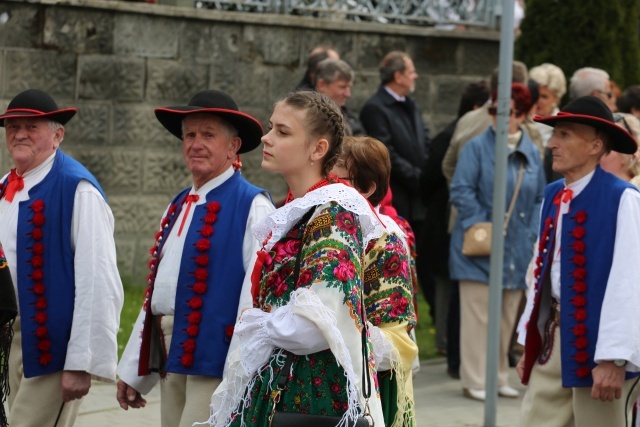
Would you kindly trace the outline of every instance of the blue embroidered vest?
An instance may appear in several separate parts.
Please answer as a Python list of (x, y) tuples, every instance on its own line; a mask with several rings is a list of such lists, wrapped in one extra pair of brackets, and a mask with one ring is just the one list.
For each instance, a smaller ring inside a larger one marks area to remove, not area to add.
[[(180, 268), (176, 293), (174, 320), (171, 343), (167, 353), (166, 367), (154, 366), (151, 344), (154, 325), (150, 311), (155, 275), (151, 273), (148, 299), (145, 305), (147, 310), (140, 361), (139, 376), (156, 370), (191, 375), (221, 377), (236, 319), (239, 300), (245, 274), (242, 249), (248, 214), (254, 198), (260, 193), (269, 194), (265, 191), (247, 182), (237, 171), (233, 176), (207, 194), (206, 203), (195, 206), (192, 221), (187, 232)], [(176, 222), (190, 189), (187, 188), (175, 197), (169, 209), (167, 217), (162, 222), (162, 230), (151, 253), (161, 254), (163, 244)], [(152, 268), (154, 272), (157, 266), (152, 258)]]
[(29, 191), (29, 199), (19, 203), (17, 231), (17, 262), (16, 269), (20, 311), (24, 376), (30, 378), (59, 371), (64, 368), (68, 342), (70, 338), (74, 308), (75, 285), (74, 280), (74, 254), (71, 248), (71, 224), (76, 188), (81, 179), (87, 180), (105, 196), (97, 181), (83, 165), (58, 150), (51, 170), (44, 179)]
[[(596, 365), (594, 359), (599, 327), (601, 310), (613, 258), (618, 209), (621, 196), (626, 189), (634, 187), (597, 167), (591, 180), (582, 192), (571, 201), (570, 211), (561, 218), (562, 223), (560, 257), (561, 280), (561, 292), (560, 311), (562, 378), (563, 387), (589, 387), (593, 385), (591, 371)], [(541, 215), (540, 238), (535, 274), (537, 280), (534, 307), (527, 328), (525, 351), (525, 372), (522, 383), (527, 383), (533, 365), (539, 356), (542, 344), (540, 330), (548, 316), (550, 301), (550, 270), (555, 230), (553, 225), (559, 206), (553, 202), (564, 186), (564, 180), (559, 180), (547, 186)], [(639, 375), (626, 372), (627, 379)]]

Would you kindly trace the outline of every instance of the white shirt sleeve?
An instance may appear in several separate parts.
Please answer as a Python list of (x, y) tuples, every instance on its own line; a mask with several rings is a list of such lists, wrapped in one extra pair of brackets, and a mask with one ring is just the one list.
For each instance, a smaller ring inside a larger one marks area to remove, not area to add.
[(596, 363), (607, 360), (622, 359), (628, 361), (626, 370), (633, 372), (640, 371), (640, 263), (636, 260), (640, 250), (640, 193), (632, 189), (626, 189), (621, 198), (617, 216), (617, 224), (612, 265), (602, 306), (595, 356)]
[(253, 307), (253, 300), (251, 294), (251, 276), (257, 256), (257, 252), (260, 250), (262, 242), (259, 242), (252, 233), (251, 226), (274, 211), (275, 207), (264, 194), (260, 194), (255, 197), (249, 210), (243, 243), (243, 265), (245, 269), (245, 276), (243, 282), (237, 313), (238, 320), (244, 309)]
[(114, 237), (114, 219), (111, 210), (102, 196), (94, 186), (83, 179), (76, 188), (72, 218), (71, 243), (74, 254), (75, 284), (75, 298), (71, 334), (68, 346), (64, 370), (86, 371), (102, 381), (114, 381), (117, 362), (117, 336), (124, 295), (117, 267)]

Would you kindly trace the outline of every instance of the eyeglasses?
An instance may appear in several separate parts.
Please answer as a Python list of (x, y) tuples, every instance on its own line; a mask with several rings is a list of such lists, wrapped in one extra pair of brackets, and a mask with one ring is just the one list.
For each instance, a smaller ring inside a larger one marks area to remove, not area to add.
[(597, 92), (602, 94), (607, 95), (605, 96), (609, 99), (612, 99), (613, 97), (613, 93), (611, 92), (606, 92), (601, 90), (597, 90)]

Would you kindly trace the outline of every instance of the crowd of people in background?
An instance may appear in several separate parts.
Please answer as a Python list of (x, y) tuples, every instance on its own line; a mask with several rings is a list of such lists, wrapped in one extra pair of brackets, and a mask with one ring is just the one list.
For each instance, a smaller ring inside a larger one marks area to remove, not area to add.
[[(380, 86), (356, 114), (347, 107), (355, 77), (352, 67), (331, 47), (319, 46), (310, 51), (305, 74), (293, 91), (275, 103), (266, 134), (258, 120), (240, 109), (232, 97), (215, 89), (197, 92), (186, 105), (156, 108), (159, 124), (181, 141), (183, 158), (194, 184), (177, 194), (163, 213), (150, 253), (148, 286), (138, 319), (119, 364), (115, 342), (123, 296), (115, 260), (113, 218), (102, 189), (90, 172), (60, 150), (65, 125), (78, 110), (59, 107), (47, 93), (31, 89), (16, 95), (0, 118), (15, 167), (0, 182), (0, 310), (0, 371), (0, 398), (8, 398), (8, 424), (25, 427), (56, 419), (56, 425), (73, 425), (92, 378), (112, 381), (119, 377), (116, 399), (124, 410), (146, 406), (144, 395), (160, 382), (162, 426), (188, 426), (204, 420), (215, 426), (271, 426), (283, 420), (302, 426), (313, 415), (330, 417), (337, 424), (365, 420), (392, 427), (416, 426), (412, 378), (419, 360), (414, 330), (419, 316), (431, 315), (436, 332), (436, 352), (447, 357), (447, 374), (460, 382), (463, 396), (485, 401), (490, 252), (470, 252), (467, 240), (492, 221), (497, 137), (498, 69), (485, 81), (474, 81), (462, 88), (457, 117), (433, 137), (414, 98), (419, 71), (408, 53), (391, 50), (379, 63)], [(640, 390), (634, 388), (640, 368), (639, 268), (632, 258), (640, 249), (640, 164), (637, 153), (640, 130), (640, 85), (621, 91), (604, 70), (588, 67), (577, 70), (568, 81), (569, 103), (561, 109), (568, 83), (560, 67), (546, 63), (531, 68), (514, 61), (508, 115), (507, 162), (498, 395), (507, 399), (520, 396), (507, 376), (514, 365), (527, 388), (522, 411), (523, 425), (597, 425), (627, 418)], [(274, 202), (268, 192), (249, 183), (241, 174), (240, 154), (262, 148), (262, 168), (282, 176), (290, 188), (286, 200)], [(430, 312), (417, 313), (418, 291), (426, 298)], [(37, 395), (39, 411), (29, 409)]]

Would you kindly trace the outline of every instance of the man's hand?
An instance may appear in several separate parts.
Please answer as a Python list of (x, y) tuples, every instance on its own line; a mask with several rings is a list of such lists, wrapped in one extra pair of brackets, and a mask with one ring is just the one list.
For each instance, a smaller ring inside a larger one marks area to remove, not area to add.
[(119, 380), (117, 384), (117, 393), (116, 397), (122, 409), (127, 410), (129, 407), (134, 408), (142, 408), (146, 406), (146, 399), (143, 398), (140, 393), (121, 380)]
[(591, 398), (603, 401), (612, 401), (621, 398), (623, 385), (625, 377), (625, 366), (617, 367), (612, 361), (602, 361), (592, 371), (593, 382), (594, 381), (591, 394)]
[(523, 354), (520, 359), (516, 366), (516, 370), (518, 375), (519, 375), (520, 380), (522, 381), (524, 373), (525, 362), (525, 358), (524, 354)]
[(69, 402), (83, 397), (88, 393), (91, 386), (91, 376), (89, 373), (82, 371), (62, 371), (61, 386), (62, 398), (64, 402)]

